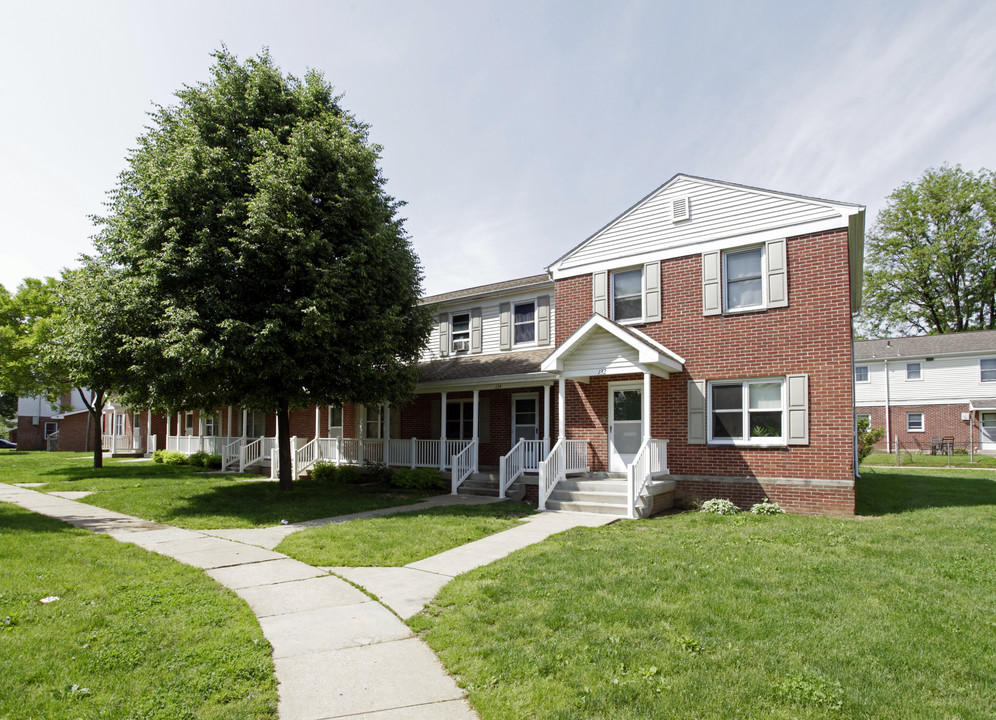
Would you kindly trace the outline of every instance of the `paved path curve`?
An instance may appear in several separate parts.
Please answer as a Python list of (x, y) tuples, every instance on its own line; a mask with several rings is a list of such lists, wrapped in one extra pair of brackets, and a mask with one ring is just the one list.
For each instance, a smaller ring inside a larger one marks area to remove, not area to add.
[[(255, 613), (265, 636), (271, 642), (279, 693), (278, 713), (281, 720), (330, 720), (347, 717), (351, 720), (472, 720), (478, 717), (457, 685), (432, 652), (401, 620), (417, 613), (453, 577), (572, 527), (605, 525), (615, 518), (577, 513), (543, 513), (528, 518), (520, 526), (400, 568), (315, 568), (271, 550), (288, 533), (310, 526), (343, 520), (338, 518), (258, 530), (194, 531), (163, 525), (18, 486), (0, 483), (0, 500), (154, 551), (203, 570), (244, 599)], [(442, 496), (415, 507), (476, 502), (459, 497)], [(413, 509), (407, 507), (358, 514), (348, 519)], [(379, 603), (331, 571), (379, 596)]]

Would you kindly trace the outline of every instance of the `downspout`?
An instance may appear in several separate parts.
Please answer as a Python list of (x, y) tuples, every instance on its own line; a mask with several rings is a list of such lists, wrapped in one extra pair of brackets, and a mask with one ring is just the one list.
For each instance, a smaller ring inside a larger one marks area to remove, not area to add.
[(890, 379), (889, 374), (888, 359), (884, 357), (885, 392), (885, 406), (886, 428), (887, 452), (892, 453), (891, 415), (890, 396)]

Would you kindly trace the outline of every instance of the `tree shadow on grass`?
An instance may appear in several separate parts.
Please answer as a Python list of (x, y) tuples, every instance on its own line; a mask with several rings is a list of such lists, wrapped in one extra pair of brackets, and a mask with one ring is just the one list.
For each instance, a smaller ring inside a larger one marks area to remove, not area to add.
[(919, 473), (885, 472), (870, 468), (862, 468), (862, 477), (856, 481), (855, 488), (856, 515), (881, 515), (928, 508), (996, 505), (996, 472), (990, 478), (966, 476), (955, 471), (946, 471), (935, 474)]
[[(64, 522), (8, 503), (0, 502), (0, 538), (9, 535), (49, 532), (65, 532), (72, 528)], [(7, 540), (0, 540), (1, 544)]]

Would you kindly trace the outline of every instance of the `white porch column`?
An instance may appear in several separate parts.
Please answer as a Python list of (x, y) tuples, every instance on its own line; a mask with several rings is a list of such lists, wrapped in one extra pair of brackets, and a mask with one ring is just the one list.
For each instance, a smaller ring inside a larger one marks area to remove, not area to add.
[(168, 449), (168, 439), (170, 435), (171, 429), (171, 416), (167, 409), (166, 416), (166, 449)]
[(385, 466), (389, 466), (390, 429), (390, 403), (385, 403), (382, 407), (383, 429), (383, 463)]
[[(177, 437), (179, 437), (181, 432), (181, 414), (178, 410), (177, 415)], [(178, 444), (179, 446), (179, 440), (178, 442), (177, 440)]]
[(198, 426), (199, 448), (200, 451), (203, 451), (204, 447), (204, 412), (200, 410), (198, 417)]
[(558, 440), (564, 440), (566, 437), (566, 430), (565, 407), (566, 402), (565, 393), (565, 379), (561, 375), (558, 380)]
[(651, 376), (649, 372), (644, 372), (643, 383), (642, 411), (643, 417), (643, 440), (649, 440), (651, 436)]
[(241, 435), (243, 439), (246, 438), (247, 413), (247, 411), (244, 407), (242, 410), (242, 431)]
[(970, 463), (974, 463), (974, 430), (976, 411), (970, 404), (969, 423), (970, 428), (969, 443)]
[(447, 414), (447, 394), (444, 390), (441, 394), (440, 423), (440, 430), (439, 465), (441, 473), (445, 469), (446, 463), (445, 453), (446, 449), (446, 436)]
[(473, 410), (472, 433), (472, 440), (475, 446), (473, 462), (475, 474), (479, 471), (478, 465), (479, 445), (478, 447), (479, 431), (478, 427), (479, 423), (479, 389), (473, 389)]
[(553, 386), (546, 386), (543, 393), (544, 397), (544, 420), (543, 433), (544, 449), (543, 456), (544, 460), (549, 455), (550, 447), (550, 414), (551, 406), (550, 397)]
[(229, 405), (227, 411), (227, 423), (225, 435), (226, 441), (230, 441), (233, 436), (232, 429), (232, 424), (233, 412), (232, 407), (233, 406)]
[(365, 461), (366, 429), (366, 405), (361, 405), (359, 408), (360, 425), (358, 435), (360, 439), (359, 443), (358, 460), (358, 465), (363, 465)]
[(315, 437), (316, 439), (321, 437), (320, 414), (320, 407), (316, 402), (315, 411)]

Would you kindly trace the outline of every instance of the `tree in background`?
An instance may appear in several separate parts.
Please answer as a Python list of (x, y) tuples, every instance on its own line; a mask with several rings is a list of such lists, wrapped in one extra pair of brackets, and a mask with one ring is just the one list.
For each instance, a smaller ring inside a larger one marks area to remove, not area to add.
[(56, 335), (59, 310), (59, 282), (53, 278), (37, 279), (29, 278), (24, 280), (13, 295), (0, 285), (0, 392), (18, 397), (43, 396), (56, 405), (65, 389), (65, 368), (49, 354)]
[(916, 183), (906, 183), (893, 192), (869, 234), (863, 309), (860, 324), (865, 334), (872, 337), (893, 334), (936, 334), (979, 329), (996, 329), (996, 174), (983, 169), (977, 174), (946, 165), (938, 169), (928, 169)]
[(98, 219), (98, 260), (118, 272), (135, 316), (141, 318), (127, 344), (134, 373), (124, 392), (133, 403), (155, 408), (208, 408), (228, 404), (278, 413), (280, 487), (291, 487), (289, 409), (317, 404), (400, 402), (411, 394), (417, 378), (415, 364), (432, 322), (427, 309), (419, 306), (422, 272), (397, 214), (400, 204), (387, 194), (378, 164), (380, 148), (368, 140), (368, 128), (344, 110), (319, 72), (309, 72), (302, 81), (282, 74), (266, 52), (242, 64), (224, 48), (215, 54), (211, 81), (179, 90), (175, 107), (158, 107), (110, 198), (108, 216)]

